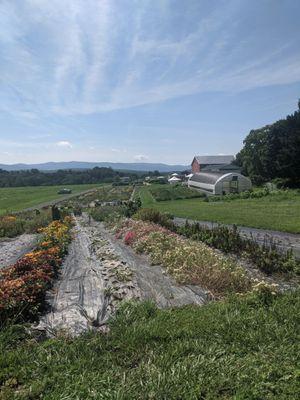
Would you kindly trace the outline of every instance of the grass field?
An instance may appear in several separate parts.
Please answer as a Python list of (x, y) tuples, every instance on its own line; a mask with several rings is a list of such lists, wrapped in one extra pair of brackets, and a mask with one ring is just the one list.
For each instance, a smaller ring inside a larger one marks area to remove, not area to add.
[(235, 224), (245, 226), (283, 231), (295, 233), (300, 233), (300, 194), (295, 191), (290, 191), (286, 193), (272, 196), (268, 196), (258, 199), (251, 199), (235, 200), (223, 202), (205, 202), (201, 199), (190, 199), (156, 202), (150, 192), (148, 187), (141, 187), (137, 193), (140, 197), (142, 201), (143, 207), (152, 207), (164, 212), (169, 212), (176, 216), (206, 221), (211, 221), (228, 224)]
[(72, 194), (79, 193), (100, 186), (95, 184), (85, 184), (81, 185), (53, 186), (22, 187), (12, 188), (0, 188), (0, 215), (8, 212), (15, 211), (19, 211), (26, 208), (33, 207), (46, 202), (58, 199), (64, 196), (57, 194), (58, 190), (65, 187), (72, 189)]
[(299, 333), (299, 314), (300, 300), (299, 293), (293, 292), (266, 302), (256, 299), (233, 299), (200, 307), (189, 306), (172, 310), (159, 310), (150, 304), (144, 303), (123, 307), (109, 334), (89, 334), (73, 339), (64, 337), (38, 342), (26, 335), (21, 327), (4, 329), (0, 334), (0, 396), (1, 400), (22, 399), (40, 399), (49, 400), (72, 399), (153, 399), (157, 400), (200, 399), (210, 400), (223, 399), (260, 399), (271, 400), (300, 398), (298, 362), (299, 347), (297, 337)]

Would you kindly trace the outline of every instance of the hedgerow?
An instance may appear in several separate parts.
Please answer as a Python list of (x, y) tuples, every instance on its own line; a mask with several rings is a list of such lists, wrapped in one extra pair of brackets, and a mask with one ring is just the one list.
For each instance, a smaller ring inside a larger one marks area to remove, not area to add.
[(170, 219), (169, 214), (164, 214), (152, 209), (141, 209), (135, 216), (135, 218), (160, 224), (178, 234), (190, 238), (195, 241), (200, 241), (212, 247), (220, 250), (226, 253), (233, 253), (244, 257), (250, 261), (266, 274), (279, 273), (293, 273), (300, 274), (300, 261), (295, 259), (291, 250), (285, 253), (278, 252), (275, 243), (268, 240), (261, 246), (253, 240), (241, 236), (236, 226), (230, 227), (222, 226), (212, 227), (204, 226), (197, 223), (189, 223), (188, 220), (184, 226), (178, 226)]

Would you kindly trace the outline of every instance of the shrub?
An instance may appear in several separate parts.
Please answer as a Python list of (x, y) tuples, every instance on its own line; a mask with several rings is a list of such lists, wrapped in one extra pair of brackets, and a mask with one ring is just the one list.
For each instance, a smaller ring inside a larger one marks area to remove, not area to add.
[(253, 240), (241, 237), (236, 226), (230, 227), (221, 226), (210, 228), (206, 226), (201, 226), (199, 223), (191, 224), (187, 223), (182, 227), (174, 227), (177, 232), (195, 240), (199, 240), (213, 247), (221, 250), (227, 253), (233, 253), (244, 256), (254, 264), (262, 271), (268, 274), (279, 272), (292, 272), (299, 273), (300, 269), (300, 262), (294, 259), (292, 252), (288, 252), (284, 254), (278, 252), (274, 243), (268, 243), (266, 240), (265, 245), (261, 246)]
[(36, 233), (40, 227), (47, 226), (51, 220), (50, 212), (47, 210), (42, 211), (34, 210), (36, 211), (25, 212), (13, 215), (6, 215), (0, 217), (0, 237), (14, 237), (24, 233)]
[(284, 191), (277, 190), (273, 191), (268, 188), (269, 187), (265, 187), (260, 189), (254, 190), (250, 190), (239, 193), (232, 193), (220, 196), (219, 195), (215, 196), (208, 196), (206, 201), (212, 202), (225, 201), (229, 201), (237, 199), (256, 199), (264, 197), (270, 195), (282, 194), (283, 192)]
[(153, 223), (161, 225), (165, 227), (169, 227), (169, 228), (173, 226), (173, 224), (171, 220), (171, 215), (168, 213), (165, 214), (161, 213), (157, 210), (150, 208), (143, 208), (138, 211), (133, 217), (135, 219), (145, 221), (153, 222)]
[(295, 273), (300, 274), (300, 262), (295, 259), (291, 251), (284, 254), (278, 252), (275, 244), (266, 240), (263, 246), (260, 245), (253, 240), (245, 238), (240, 235), (236, 226), (228, 227), (220, 225), (212, 228), (195, 223), (193, 224), (186, 223), (185, 225), (180, 227), (175, 225), (168, 214), (163, 214), (154, 209), (141, 209), (133, 218), (145, 221), (150, 221), (172, 230), (174, 232), (192, 239), (203, 242), (210, 246), (220, 250), (226, 253), (233, 253), (245, 257), (254, 264), (262, 271), (267, 274), (277, 273)]
[(109, 220), (112, 221), (117, 219), (121, 216), (125, 216), (126, 211), (126, 207), (124, 206), (100, 206), (95, 208), (91, 209), (90, 214), (96, 221), (104, 222)]

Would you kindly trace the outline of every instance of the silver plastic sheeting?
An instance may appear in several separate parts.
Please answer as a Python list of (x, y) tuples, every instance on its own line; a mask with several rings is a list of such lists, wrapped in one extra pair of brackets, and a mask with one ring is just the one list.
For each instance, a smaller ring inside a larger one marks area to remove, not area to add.
[(91, 242), (85, 228), (77, 224), (75, 231), (75, 238), (70, 246), (69, 253), (64, 263), (61, 277), (47, 298), (52, 310), (40, 319), (39, 329), (45, 329), (50, 335), (62, 330), (67, 332), (72, 335), (77, 335), (85, 331), (94, 326), (100, 326), (106, 317), (107, 305), (104, 283), (101, 272), (102, 266), (90, 250)]
[(0, 241), (0, 269), (13, 264), (25, 254), (33, 249), (36, 244), (38, 239), (38, 235), (34, 234), (24, 234), (15, 238), (7, 239)]
[(210, 293), (198, 286), (192, 285), (178, 285), (173, 278), (169, 276), (161, 266), (156, 266), (150, 265), (148, 258), (145, 256), (136, 254), (133, 250), (122, 242), (116, 239), (106, 231), (102, 224), (99, 224), (99, 231), (105, 232), (106, 236), (114, 249), (115, 253), (119, 255), (130, 267), (134, 274), (141, 293), (141, 299), (154, 301), (158, 307), (162, 308), (171, 307), (178, 307), (190, 304), (202, 305), (212, 299)]
[(46, 332), (49, 337), (63, 331), (72, 336), (76, 336), (90, 329), (104, 329), (108, 319), (116, 310), (121, 301), (133, 299), (152, 300), (160, 307), (174, 307), (189, 304), (196, 304), (200, 305), (210, 300), (209, 294), (198, 286), (180, 286), (159, 266), (152, 266), (146, 257), (135, 254), (132, 249), (113, 237), (104, 227), (101, 223), (92, 222), (90, 226), (85, 216), (77, 219), (74, 238), (64, 263), (61, 276), (54, 288), (48, 296), (48, 302), (50, 306), (49, 312), (41, 318), (40, 323), (36, 328)]

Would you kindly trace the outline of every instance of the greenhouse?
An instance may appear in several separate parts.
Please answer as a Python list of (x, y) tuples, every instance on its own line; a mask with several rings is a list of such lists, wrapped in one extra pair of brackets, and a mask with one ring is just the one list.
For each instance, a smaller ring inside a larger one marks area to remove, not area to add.
[(188, 186), (192, 188), (196, 189), (208, 194), (215, 195), (219, 195), (231, 193), (239, 193), (251, 189), (252, 185), (251, 180), (239, 173), (233, 172), (228, 173), (220, 172), (202, 172), (193, 174), (193, 176), (189, 178), (188, 182)]

